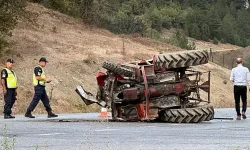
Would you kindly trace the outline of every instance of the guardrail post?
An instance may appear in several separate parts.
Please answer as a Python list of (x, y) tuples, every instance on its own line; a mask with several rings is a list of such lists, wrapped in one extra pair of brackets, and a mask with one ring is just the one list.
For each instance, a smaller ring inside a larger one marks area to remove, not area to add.
[(210, 48), (210, 54), (211, 60), (213, 63), (213, 57), (212, 48)]

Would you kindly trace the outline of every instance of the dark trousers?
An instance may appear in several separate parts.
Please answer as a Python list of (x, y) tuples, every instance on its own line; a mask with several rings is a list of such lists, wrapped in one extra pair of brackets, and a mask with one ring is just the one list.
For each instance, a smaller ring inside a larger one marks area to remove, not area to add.
[(49, 102), (49, 98), (48, 97), (44, 86), (36, 86), (34, 87), (35, 93), (33, 99), (30, 104), (27, 110), (28, 112), (32, 112), (35, 108), (39, 102), (41, 100), (43, 104), (46, 109), (47, 112), (51, 112), (52, 110)]
[(13, 89), (7, 89), (7, 91), (6, 95), (4, 95), (5, 104), (4, 107), (4, 114), (10, 115), (12, 112), (11, 110), (14, 104), (16, 99), (15, 92), (16, 89), (12, 88)]
[(237, 115), (241, 115), (240, 108), (240, 97), (242, 101), (242, 112), (246, 112), (247, 102), (247, 87), (245, 86), (234, 86), (234, 92), (235, 106), (237, 114)]

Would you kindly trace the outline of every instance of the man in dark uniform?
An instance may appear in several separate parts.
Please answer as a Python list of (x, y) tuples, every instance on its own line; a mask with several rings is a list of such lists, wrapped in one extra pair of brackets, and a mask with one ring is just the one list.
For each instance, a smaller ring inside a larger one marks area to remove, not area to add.
[(5, 103), (4, 108), (4, 119), (9, 119), (16, 118), (10, 114), (13, 112), (11, 110), (15, 102), (17, 93), (16, 91), (17, 85), (17, 78), (15, 73), (12, 69), (13, 63), (14, 63), (13, 59), (8, 59), (6, 63), (6, 68), (4, 68), (1, 72), (1, 81), (3, 89), (4, 99)]
[(45, 83), (50, 83), (51, 81), (51, 80), (46, 78), (45, 73), (43, 69), (46, 65), (48, 61), (47, 60), (45, 57), (42, 57), (39, 61), (39, 65), (35, 67), (33, 77), (33, 81), (35, 93), (33, 99), (30, 104), (25, 114), (25, 117), (32, 118), (36, 118), (31, 113), (35, 108), (41, 99), (45, 108), (48, 113), (48, 118), (54, 117), (58, 117), (59, 116), (53, 113), (52, 112), (51, 105), (50, 107), (49, 99), (46, 92), (45, 87)]

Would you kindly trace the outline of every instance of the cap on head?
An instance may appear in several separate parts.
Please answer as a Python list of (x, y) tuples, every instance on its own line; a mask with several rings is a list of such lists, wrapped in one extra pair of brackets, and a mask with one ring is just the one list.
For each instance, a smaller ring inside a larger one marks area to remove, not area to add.
[(47, 63), (48, 62), (46, 58), (47, 57), (41, 57), (39, 61), (40, 63), (42, 61)]
[(236, 61), (237, 65), (238, 64), (244, 63), (243, 62), (242, 58), (237, 58)]
[(14, 60), (12, 58), (10, 58), (6, 60), (8, 61), (6, 62), (14, 63)]

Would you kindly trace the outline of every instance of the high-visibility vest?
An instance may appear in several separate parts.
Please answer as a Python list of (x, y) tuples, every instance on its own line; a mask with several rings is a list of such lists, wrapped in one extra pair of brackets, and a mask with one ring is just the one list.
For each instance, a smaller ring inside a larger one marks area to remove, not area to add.
[[(36, 76), (34, 72), (33, 74), (33, 85), (35, 86), (40, 85), (45, 86), (45, 81), (40, 81), (36, 79)], [(45, 78), (45, 73), (42, 67), (40, 66), (36, 66), (39, 67), (42, 69), (41, 77), (44, 78)]]
[(7, 68), (4, 69), (6, 70), (8, 75), (6, 79), (7, 83), (7, 88), (17, 88), (17, 78), (13, 70), (11, 70)]

